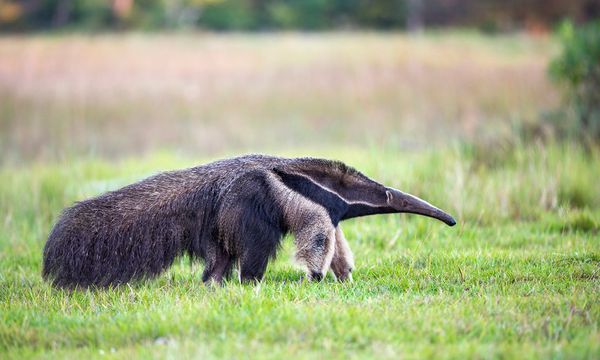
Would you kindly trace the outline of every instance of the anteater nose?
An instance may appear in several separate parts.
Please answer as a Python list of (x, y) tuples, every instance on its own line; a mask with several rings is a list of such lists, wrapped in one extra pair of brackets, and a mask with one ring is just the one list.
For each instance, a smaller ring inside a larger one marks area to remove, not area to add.
[(448, 224), (446, 225), (452, 226), (456, 225), (456, 220), (452, 217), (450, 217), (446, 223)]

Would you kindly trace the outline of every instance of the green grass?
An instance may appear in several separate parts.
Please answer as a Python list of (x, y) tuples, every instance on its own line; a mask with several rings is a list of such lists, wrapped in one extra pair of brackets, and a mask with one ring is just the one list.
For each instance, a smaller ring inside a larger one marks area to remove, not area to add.
[(48, 231), (62, 208), (72, 202), (120, 186), (160, 170), (189, 166), (209, 160), (187, 158), (165, 153), (113, 163), (88, 159), (0, 168), (0, 211), (3, 215), (0, 234), (0, 358), (42, 357), (189, 358), (464, 358), (600, 358), (600, 188), (597, 181), (600, 168), (598, 153), (582, 151), (576, 144), (514, 145), (491, 163), (483, 147), (458, 145), (426, 152), (407, 152), (392, 148), (334, 148), (317, 152), (297, 150), (284, 155), (309, 154), (342, 159), (382, 182), (419, 195), (455, 215), (460, 223), (453, 229), (425, 217), (393, 215), (356, 219), (342, 224), (357, 259), (353, 283), (335, 283), (331, 277), (318, 284), (298, 282), (302, 272), (292, 264), (293, 244), (287, 239), (279, 257), (269, 268), (261, 286), (239, 285), (235, 280), (222, 287), (205, 287), (200, 280), (202, 266), (182, 257), (171, 270), (156, 279), (108, 290), (66, 291), (54, 289), (40, 278), (41, 253)]

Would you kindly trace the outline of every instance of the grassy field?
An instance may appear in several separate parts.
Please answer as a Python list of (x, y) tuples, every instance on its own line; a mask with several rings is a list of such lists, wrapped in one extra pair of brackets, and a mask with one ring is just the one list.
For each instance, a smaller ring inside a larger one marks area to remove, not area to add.
[[(283, 358), (569, 358), (596, 359), (600, 357), (600, 154), (570, 142), (542, 141), (517, 135), (516, 129), (558, 105), (558, 93), (545, 79), (545, 64), (555, 49), (552, 41), (521, 36), (487, 38), (472, 34), (428, 35), (415, 38), (398, 35), (355, 34), (224, 36), (60, 36), (0, 39), (0, 358)], [(330, 277), (317, 284), (298, 282), (303, 272), (292, 263), (293, 245), (288, 238), (277, 260), (270, 265), (261, 286), (240, 285), (235, 280), (222, 287), (205, 287), (200, 281), (202, 266), (183, 258), (159, 278), (108, 290), (67, 291), (55, 289), (41, 279), (41, 252), (49, 230), (64, 206), (163, 170), (186, 167), (246, 151), (264, 151), (287, 156), (308, 155), (340, 159), (384, 183), (422, 197), (453, 214), (459, 222), (453, 229), (425, 217), (395, 215), (363, 218), (344, 222), (343, 227), (357, 260), (353, 283), (337, 283)]]

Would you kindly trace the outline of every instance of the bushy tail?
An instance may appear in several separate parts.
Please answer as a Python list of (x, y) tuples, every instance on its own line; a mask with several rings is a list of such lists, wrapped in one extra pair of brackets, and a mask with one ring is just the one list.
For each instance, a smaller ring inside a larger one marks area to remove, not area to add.
[(64, 287), (81, 287), (98, 286), (102, 287), (121, 284), (132, 280), (155, 276), (171, 265), (176, 256), (180, 255), (186, 246), (185, 242), (189, 237), (187, 224), (179, 216), (140, 216), (130, 221), (122, 217), (104, 213), (102, 209), (84, 210), (76, 206), (64, 212), (57, 224), (53, 228), (44, 249), (42, 276), (52, 281), (55, 286)]

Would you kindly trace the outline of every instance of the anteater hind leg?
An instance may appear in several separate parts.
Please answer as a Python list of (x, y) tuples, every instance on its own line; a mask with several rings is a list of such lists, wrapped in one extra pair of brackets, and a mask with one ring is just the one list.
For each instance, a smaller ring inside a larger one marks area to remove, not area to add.
[(331, 265), (331, 269), (338, 280), (343, 281), (347, 280), (352, 281), (352, 275), (351, 273), (354, 267), (354, 261), (352, 252), (343, 233), (343, 232), (339, 225), (335, 230), (335, 249)]
[(243, 282), (258, 282), (263, 278), (269, 259), (275, 256), (276, 251), (282, 235), (280, 230), (265, 222), (255, 218), (256, 221), (248, 221), (242, 230), (241, 235), (244, 240), (242, 253), (239, 260), (239, 266), (240, 280)]
[(213, 281), (217, 283), (222, 283), (223, 279), (227, 277), (230, 274), (233, 262), (231, 257), (220, 249), (213, 249), (208, 260), (206, 261), (206, 265), (202, 277), (202, 281), (206, 283)]

